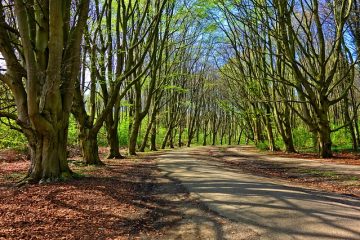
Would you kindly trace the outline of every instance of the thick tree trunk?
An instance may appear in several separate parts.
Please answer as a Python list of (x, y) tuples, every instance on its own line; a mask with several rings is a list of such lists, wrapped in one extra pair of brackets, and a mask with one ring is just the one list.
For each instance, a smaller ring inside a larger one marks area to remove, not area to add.
[(68, 166), (67, 159), (67, 153), (66, 149), (67, 143), (67, 127), (63, 127), (55, 130), (53, 135), (47, 134), (44, 135), (39, 133), (32, 135), (28, 137), (29, 141), (29, 145), (31, 156), (31, 165), (28, 174), (28, 176), (25, 180), (30, 183), (35, 182), (49, 182), (66, 179), (71, 177), (71, 171)]
[(119, 142), (119, 137), (117, 132), (114, 128), (114, 130), (110, 131), (107, 136), (108, 138), (108, 142), (110, 147), (108, 159), (122, 159), (125, 157), (120, 154), (119, 147), (120, 143)]
[(331, 130), (327, 116), (326, 112), (325, 112), (320, 116), (320, 120), (318, 124), (318, 136), (319, 152), (319, 156), (322, 158), (328, 158), (332, 157), (332, 152), (331, 148), (332, 144), (331, 139)]
[(325, 127), (321, 129), (318, 134), (319, 142), (319, 156), (322, 158), (328, 158), (332, 157), (332, 152), (331, 148), (332, 144), (330, 134), (330, 129)]
[(118, 132), (117, 133), (118, 125), (118, 121), (113, 121), (111, 116), (108, 117), (112, 119), (108, 119), (106, 122), (107, 140), (110, 148), (109, 153), (108, 159), (123, 159), (124, 157), (120, 154), (119, 147), (120, 146)]
[(285, 137), (284, 135), (283, 139), (285, 146), (285, 151), (288, 153), (294, 153), (296, 152), (292, 136), (292, 132), (290, 127), (286, 127), (285, 125)]
[(98, 150), (97, 138), (97, 134), (91, 133), (93, 132), (89, 129), (86, 128), (80, 129), (80, 135), (79, 133), (80, 142), (83, 158), (86, 164), (93, 165), (103, 165), (99, 157)]

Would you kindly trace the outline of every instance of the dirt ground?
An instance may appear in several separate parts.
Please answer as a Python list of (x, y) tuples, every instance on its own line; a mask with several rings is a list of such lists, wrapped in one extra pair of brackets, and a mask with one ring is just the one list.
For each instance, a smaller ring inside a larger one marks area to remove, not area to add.
[[(123, 239), (136, 238), (144, 234), (155, 236), (159, 234), (161, 229), (153, 224), (159, 216), (151, 195), (153, 185), (150, 180), (155, 164), (151, 159), (137, 160), (106, 160), (106, 166), (98, 167), (82, 165), (80, 161), (70, 160), (70, 166), (78, 175), (77, 179), (66, 182), (38, 185), (29, 185), (19, 188), (14, 186), (14, 183), (23, 177), (30, 162), (13, 154), (1, 154), (0, 187), (0, 238), (11, 239)], [(15, 160), (9, 156), (16, 156)]]

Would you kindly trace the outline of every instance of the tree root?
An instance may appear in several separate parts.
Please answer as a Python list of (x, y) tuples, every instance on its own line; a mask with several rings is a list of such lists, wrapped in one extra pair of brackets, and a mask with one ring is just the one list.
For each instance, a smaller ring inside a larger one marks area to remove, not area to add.
[(16, 187), (21, 187), (25, 185), (32, 184), (36, 183), (37, 182), (39, 181), (33, 177), (29, 175), (28, 175), (26, 176), (22, 179), (20, 180), (16, 183)]
[(61, 181), (66, 181), (70, 180), (74, 178), (75, 173), (70, 170), (71, 171), (66, 171), (61, 173), (59, 177), (54, 177), (44, 178), (38, 179), (40, 178), (36, 178), (30, 175), (28, 175), (16, 183), (16, 187), (21, 187), (25, 185), (34, 184), (40, 184), (53, 183)]

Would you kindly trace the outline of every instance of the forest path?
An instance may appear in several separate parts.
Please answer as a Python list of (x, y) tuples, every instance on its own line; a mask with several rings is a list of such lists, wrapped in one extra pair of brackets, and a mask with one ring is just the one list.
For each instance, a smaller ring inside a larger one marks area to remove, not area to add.
[[(285, 181), (268, 178), (245, 173), (238, 169), (231, 168), (227, 165), (217, 162), (211, 154), (216, 148), (208, 147), (204, 148), (192, 148), (169, 152), (166, 152), (158, 157), (158, 165), (166, 177), (177, 180), (192, 194), (195, 196), (212, 211), (234, 222), (243, 224), (256, 233), (251, 239), (360, 239), (360, 203), (359, 199), (292, 186)], [(248, 151), (245, 155), (252, 155)]]

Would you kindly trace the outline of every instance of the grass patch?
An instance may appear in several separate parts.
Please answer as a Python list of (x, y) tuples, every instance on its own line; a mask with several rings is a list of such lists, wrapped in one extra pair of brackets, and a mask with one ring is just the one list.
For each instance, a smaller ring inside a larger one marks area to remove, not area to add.
[(26, 173), (20, 172), (15, 172), (8, 174), (4, 175), (4, 179), (6, 180), (13, 181), (18, 181), (25, 178), (26, 177)]
[(339, 176), (339, 174), (333, 171), (328, 171), (313, 169), (303, 169), (298, 171), (298, 172), (304, 174), (316, 177), (333, 178), (338, 178)]
[(348, 181), (351, 182), (357, 182), (360, 180), (358, 176), (348, 175), (344, 174), (340, 174), (336, 172), (332, 171), (321, 170), (315, 169), (301, 169), (303, 170), (299, 170), (298, 173), (308, 175), (306, 176), (312, 177), (325, 178), (328, 180)]
[(83, 173), (75, 172), (72, 174), (73, 179), (80, 180), (85, 178), (89, 176)]
[(103, 166), (89, 165), (82, 161), (74, 160), (68, 160), (70, 168), (73, 169), (74, 173), (72, 176), (75, 179), (82, 179), (86, 177), (90, 176), (90, 174), (98, 171)]

